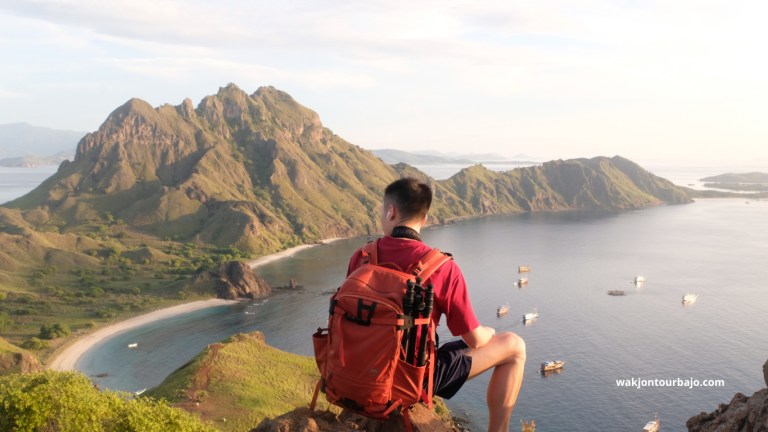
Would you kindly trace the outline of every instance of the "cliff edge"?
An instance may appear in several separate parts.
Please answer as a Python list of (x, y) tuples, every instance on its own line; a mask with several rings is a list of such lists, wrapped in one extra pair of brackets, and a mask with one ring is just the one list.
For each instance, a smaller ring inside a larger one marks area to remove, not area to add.
[[(686, 423), (689, 432), (768, 432), (768, 388), (763, 388), (749, 397), (741, 393), (737, 393), (728, 404), (720, 404), (716, 410), (710, 413), (703, 412), (689, 419)], [(763, 366), (763, 377), (768, 387), (768, 360)]]

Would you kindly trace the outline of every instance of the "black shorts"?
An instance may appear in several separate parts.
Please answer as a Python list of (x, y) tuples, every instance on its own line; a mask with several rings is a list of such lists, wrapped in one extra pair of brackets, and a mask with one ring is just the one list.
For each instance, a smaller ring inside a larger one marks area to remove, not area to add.
[[(448, 399), (454, 396), (466, 381), (470, 373), (472, 362), (472, 358), (466, 355), (470, 348), (463, 340), (460, 339), (455, 341), (449, 342), (439, 347), (436, 353), (436, 359), (434, 371), (433, 386), (433, 394)], [(428, 385), (428, 379), (424, 379), (424, 385), (425, 391)]]

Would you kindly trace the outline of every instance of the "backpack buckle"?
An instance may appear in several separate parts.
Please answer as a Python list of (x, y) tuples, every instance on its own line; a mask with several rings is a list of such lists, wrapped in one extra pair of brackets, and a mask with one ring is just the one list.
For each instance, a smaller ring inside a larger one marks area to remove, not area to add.
[(398, 315), (397, 318), (399, 320), (403, 320), (403, 325), (400, 325), (396, 326), (396, 329), (399, 330), (411, 329), (415, 326), (413, 317), (409, 315)]

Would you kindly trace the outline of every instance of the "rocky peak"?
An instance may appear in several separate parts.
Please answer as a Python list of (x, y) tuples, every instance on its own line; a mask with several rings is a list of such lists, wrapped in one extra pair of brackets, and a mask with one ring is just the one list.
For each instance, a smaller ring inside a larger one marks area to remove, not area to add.
[(185, 98), (181, 105), (176, 107), (177, 112), (183, 117), (187, 118), (191, 118), (195, 116), (195, 110), (192, 102), (190, 98)]

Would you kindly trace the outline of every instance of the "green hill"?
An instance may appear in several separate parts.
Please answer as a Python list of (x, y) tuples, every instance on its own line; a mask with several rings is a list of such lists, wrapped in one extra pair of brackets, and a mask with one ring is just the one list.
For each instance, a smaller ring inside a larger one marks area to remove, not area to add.
[[(219, 429), (231, 431), (248, 431), (266, 417), (273, 418), (297, 407), (309, 405), (319, 376), (314, 359), (284, 352), (271, 347), (265, 343), (263, 334), (259, 332), (231, 336), (220, 343), (210, 345), (203, 351), (171, 374), (158, 386), (147, 391), (145, 395), (152, 398), (164, 398), (178, 407), (202, 416), (203, 420), (212, 421)], [(318, 409), (328, 408), (327, 402), (321, 396)]]
[[(215, 295), (214, 291), (190, 292), (183, 283), (173, 283), (216, 266), (221, 261), (259, 256), (324, 238), (380, 233), (378, 206), (386, 185), (403, 175), (420, 177), (435, 187), (435, 199), (428, 223), (443, 223), (452, 218), (510, 212), (573, 209), (629, 209), (659, 204), (690, 202), (691, 189), (680, 188), (621, 157), (550, 161), (542, 165), (499, 172), (477, 165), (464, 169), (449, 179), (437, 181), (407, 164), (390, 165), (323, 126), (317, 114), (274, 87), (261, 87), (250, 96), (232, 83), (194, 106), (188, 98), (177, 106), (165, 105), (155, 108), (140, 99), (132, 99), (111, 113), (100, 129), (81, 138), (74, 161), (62, 163), (57, 173), (26, 195), (0, 207), (0, 293), (8, 293), (8, 299), (0, 304), (0, 310), (13, 315), (16, 323), (7, 337), (16, 344), (38, 334), (41, 326), (62, 322), (78, 333), (112, 320), (195, 298)], [(44, 360), (64, 342), (53, 340), (50, 349), (35, 353)]]

